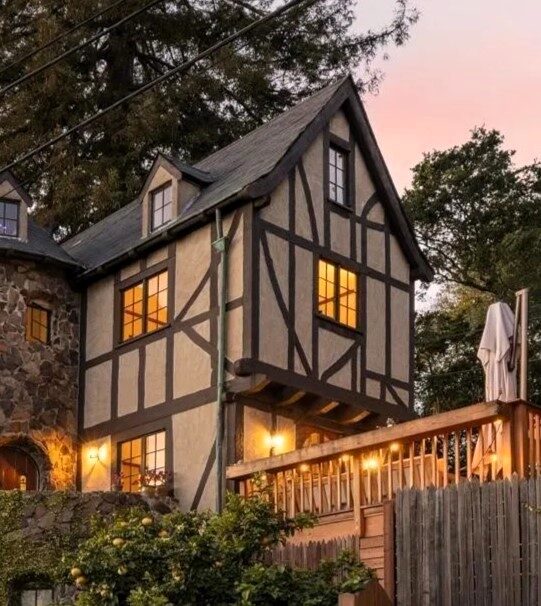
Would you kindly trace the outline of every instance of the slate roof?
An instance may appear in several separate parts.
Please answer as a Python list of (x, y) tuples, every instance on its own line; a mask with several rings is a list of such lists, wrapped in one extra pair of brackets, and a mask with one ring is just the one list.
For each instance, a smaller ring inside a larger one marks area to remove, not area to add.
[(234, 201), (254, 199), (270, 193), (316, 135), (322, 130), (328, 119), (346, 100), (350, 102), (360, 138), (364, 140), (365, 146), (382, 199), (391, 216), (412, 265), (418, 268), (418, 276), (431, 280), (432, 272), (416, 241), (380, 152), (358, 96), (352, 79), (348, 76), (324, 88), (307, 99), (236, 141), (210, 155), (192, 167), (176, 158), (160, 154), (169, 162), (203, 186), (200, 194), (187, 204), (179, 217), (145, 238), (141, 238), (141, 204), (138, 198), (93, 226), (62, 244), (64, 250), (85, 267), (84, 277), (125, 260), (128, 256), (166, 241), (217, 206)]
[[(181, 216), (167, 225), (167, 229), (188, 219), (239, 193), (242, 189), (270, 172), (292, 144), (337, 90), (344, 79), (316, 93), (304, 101), (238, 140), (214, 153), (192, 167), (173, 157), (163, 155), (182, 172), (186, 172), (195, 179), (208, 184), (192, 204), (183, 209)], [(86, 230), (63, 243), (63, 248), (90, 271), (144, 243), (141, 237), (141, 204), (137, 199)], [(146, 240), (154, 239), (157, 233), (152, 233)]]
[(39, 226), (30, 218), (28, 220), (28, 240), (24, 241), (14, 238), (0, 236), (0, 256), (19, 256), (48, 261), (75, 269), (79, 267), (78, 263), (58, 244), (54, 240), (46, 230)]

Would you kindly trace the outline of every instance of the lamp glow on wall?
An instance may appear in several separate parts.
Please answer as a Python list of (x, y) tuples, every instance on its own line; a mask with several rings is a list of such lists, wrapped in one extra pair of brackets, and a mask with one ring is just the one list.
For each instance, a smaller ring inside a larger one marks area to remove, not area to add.
[(273, 456), (276, 452), (276, 450), (279, 450), (283, 448), (285, 441), (285, 439), (283, 435), (275, 433), (269, 433), (266, 439), (266, 444), (269, 448), (269, 456)]
[(105, 443), (100, 446), (93, 446), (87, 449), (87, 455), (88, 459), (91, 463), (96, 464), (99, 462), (106, 462), (107, 458), (107, 447)]

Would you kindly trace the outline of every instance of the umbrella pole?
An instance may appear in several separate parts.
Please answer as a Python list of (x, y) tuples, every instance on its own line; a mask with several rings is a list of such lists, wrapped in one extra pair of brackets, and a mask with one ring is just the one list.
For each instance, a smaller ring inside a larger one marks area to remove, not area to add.
[(520, 345), (521, 349), (520, 358), (520, 381), (519, 396), (522, 401), (526, 402), (528, 397), (527, 392), (528, 362), (528, 326), (529, 288), (525, 288), (516, 293), (517, 298), (520, 302)]

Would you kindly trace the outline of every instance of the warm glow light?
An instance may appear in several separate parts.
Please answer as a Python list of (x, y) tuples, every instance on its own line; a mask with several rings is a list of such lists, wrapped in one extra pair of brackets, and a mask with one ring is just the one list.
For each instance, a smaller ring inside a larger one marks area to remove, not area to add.
[(345, 454), (341, 456), (340, 459), (342, 462), (345, 462), (349, 461), (350, 456), (347, 454)]
[(374, 470), (378, 469), (379, 465), (379, 463), (378, 459), (374, 457), (370, 457), (370, 458), (364, 460), (363, 465), (363, 469), (366, 470)]
[(492, 453), (490, 456), (490, 459), (491, 463), (496, 463), (498, 460), (498, 455), (496, 453)]
[(102, 445), (98, 447), (96, 446), (90, 447), (87, 452), (89, 453), (87, 455), (89, 460), (95, 463), (99, 461), (102, 462), (106, 461), (107, 457), (107, 448), (106, 444), (102, 444)]
[(391, 452), (398, 452), (400, 449), (400, 445), (398, 442), (394, 442), (390, 444), (389, 448)]
[(300, 469), (301, 472), (308, 472), (310, 468), (308, 464), (301, 464)]
[(269, 434), (267, 437), (267, 445), (271, 448), (279, 448), (283, 447), (285, 440), (284, 441), (284, 436), (280, 434)]

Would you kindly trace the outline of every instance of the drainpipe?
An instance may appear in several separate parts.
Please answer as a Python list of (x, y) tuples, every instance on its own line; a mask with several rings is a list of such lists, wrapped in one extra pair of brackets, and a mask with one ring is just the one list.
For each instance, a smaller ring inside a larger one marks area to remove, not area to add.
[(218, 303), (219, 309), (217, 355), (217, 393), (216, 398), (217, 406), (215, 447), (216, 451), (216, 510), (221, 513), (224, 502), (224, 484), (225, 472), (223, 460), (224, 425), (224, 397), (225, 375), (226, 329), (227, 274), (227, 237), (223, 235), (222, 211), (218, 208), (215, 212), (216, 222), (216, 239), (212, 244), (213, 248), (220, 254), (219, 275), (219, 299)]

